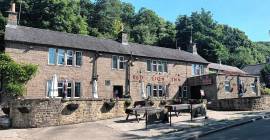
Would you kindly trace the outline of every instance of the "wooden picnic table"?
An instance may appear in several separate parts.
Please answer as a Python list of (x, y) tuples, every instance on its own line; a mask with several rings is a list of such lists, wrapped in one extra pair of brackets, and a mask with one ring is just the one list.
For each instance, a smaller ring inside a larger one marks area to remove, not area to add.
[(140, 116), (142, 114), (145, 116), (146, 111), (150, 112), (150, 110), (154, 110), (157, 108), (155, 107), (149, 107), (151, 106), (147, 107), (138, 107), (138, 106), (134, 108), (127, 108), (125, 111), (125, 112), (127, 115), (126, 119), (127, 121), (130, 115), (135, 115), (137, 121), (139, 122), (139, 120), (138, 116)]

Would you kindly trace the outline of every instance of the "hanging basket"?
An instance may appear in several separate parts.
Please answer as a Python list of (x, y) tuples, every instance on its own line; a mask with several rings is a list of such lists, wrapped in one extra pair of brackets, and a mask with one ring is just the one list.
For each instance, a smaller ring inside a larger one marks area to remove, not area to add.
[(109, 101), (105, 101), (104, 104), (104, 106), (108, 109), (112, 109), (115, 105), (116, 102), (114, 98), (113, 100), (112, 97)]
[(19, 112), (24, 113), (22, 114), (28, 113), (32, 110), (31, 109), (30, 107), (18, 107), (17, 110), (18, 108)]
[(67, 105), (67, 109), (70, 111), (74, 111), (78, 109), (79, 108), (79, 104), (71, 103)]
[(4, 113), (4, 114), (9, 115), (10, 111), (10, 108), (8, 107), (3, 107), (2, 110)]
[(131, 101), (129, 100), (125, 100), (124, 105), (126, 106), (124, 107), (129, 107), (131, 105)]
[(167, 101), (165, 100), (161, 100), (160, 103), (160, 105), (164, 105), (163, 106), (167, 104)]

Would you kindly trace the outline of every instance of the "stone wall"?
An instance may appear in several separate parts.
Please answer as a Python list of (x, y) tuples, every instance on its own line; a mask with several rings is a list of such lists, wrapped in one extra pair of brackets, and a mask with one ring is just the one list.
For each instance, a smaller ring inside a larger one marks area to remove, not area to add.
[[(112, 109), (107, 109), (104, 104), (104, 100), (76, 99), (78, 100), (66, 100), (66, 101), (59, 99), (27, 99), (23, 100), (17, 100), (12, 102), (10, 106), (11, 110), (10, 115), (12, 122), (12, 127), (17, 128), (41, 127), (49, 126), (53, 126), (79, 123), (93, 121), (118, 117), (125, 116), (125, 110), (124, 101), (117, 101)], [(79, 108), (74, 111), (70, 111), (67, 109), (67, 105), (72, 103), (79, 104)], [(18, 108), (25, 107), (29, 108), (30, 112), (28, 113), (21, 113)]]
[(229, 111), (238, 110), (242, 111), (257, 110), (261, 110), (270, 109), (270, 96), (263, 96), (259, 97), (247, 97), (243, 98), (225, 99), (215, 100), (208, 104), (208, 109), (221, 110), (231, 110)]
[[(120, 100), (116, 102), (113, 108), (109, 109), (103, 103), (108, 100), (77, 99), (67, 100), (55, 99), (24, 99), (19, 100), (15, 100), (10, 103), (10, 118), (12, 121), (12, 128), (30, 128), (41, 127), (54, 126), (79, 123), (88, 122), (119, 117), (126, 116), (125, 111), (127, 107), (124, 100)], [(67, 105), (72, 103), (80, 106), (74, 111), (68, 111)], [(29, 109), (29, 113), (21, 113), (19, 108), (25, 107)], [(154, 106), (161, 106), (159, 100), (154, 100)], [(129, 107), (133, 106), (132, 102)]]

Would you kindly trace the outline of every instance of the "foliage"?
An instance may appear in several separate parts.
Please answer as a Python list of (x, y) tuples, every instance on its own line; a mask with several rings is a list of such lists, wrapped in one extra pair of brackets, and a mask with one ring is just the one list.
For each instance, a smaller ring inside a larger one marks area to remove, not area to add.
[(126, 99), (124, 103), (125, 108), (126, 107), (129, 107), (131, 104), (131, 100), (127, 99)]
[(266, 82), (266, 86), (269, 87), (270, 85), (269, 84), (270, 82), (268, 76), (269, 78), (270, 70), (270, 64), (265, 64), (265, 65), (261, 71), (261, 79), (265, 84)]
[(37, 67), (36, 65), (28, 64), (19, 64), (15, 62), (7, 55), (3, 53), (0, 53), (0, 84), (1, 82), (0, 88), (0, 92), (5, 92), (10, 94), (14, 96), (22, 96), (25, 90), (25, 85), (33, 76), (37, 71)]
[(266, 95), (270, 95), (270, 88), (265, 88), (267, 87), (259, 89), (261, 90), (261, 94)]

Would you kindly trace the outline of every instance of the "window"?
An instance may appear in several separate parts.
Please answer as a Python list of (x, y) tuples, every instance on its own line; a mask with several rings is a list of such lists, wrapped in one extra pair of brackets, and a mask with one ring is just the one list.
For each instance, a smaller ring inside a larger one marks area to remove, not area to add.
[(67, 87), (67, 97), (72, 97), (72, 83), (70, 82), (68, 82)]
[(168, 72), (167, 62), (163, 61), (163, 64), (164, 72)]
[(75, 82), (75, 96), (73, 97), (80, 97), (81, 95), (81, 83), (79, 82)]
[(147, 97), (152, 96), (152, 92), (151, 85), (149, 83), (146, 87), (146, 89)]
[(75, 52), (76, 58), (76, 64), (74, 65), (78, 66), (81, 66), (82, 64), (82, 52), (81, 51), (77, 51)]
[(152, 71), (157, 71), (157, 61), (153, 60), (152, 63)]
[(125, 65), (125, 61), (123, 56), (119, 56), (119, 69), (124, 69)]
[(255, 83), (251, 83), (250, 86), (252, 90), (252, 92), (256, 93), (257, 92), (256, 85)]
[(192, 64), (192, 74), (193, 76), (202, 75), (204, 74), (204, 66), (199, 64)]
[(147, 71), (151, 71), (152, 70), (151, 67), (151, 60), (147, 60)]
[(155, 84), (153, 87), (153, 97), (158, 97), (158, 93), (157, 86)]
[(56, 49), (54, 48), (49, 48), (49, 64), (55, 64), (56, 56)]
[(225, 92), (230, 92), (231, 88), (230, 83), (230, 81), (225, 81), (225, 85), (224, 86)]
[(67, 50), (67, 65), (72, 66), (73, 64), (73, 51), (71, 50)]
[(62, 49), (58, 49), (58, 64), (60, 65), (64, 65), (65, 61), (65, 51)]
[(113, 69), (117, 69), (118, 68), (118, 64), (117, 60), (118, 62), (118, 57), (113, 55), (112, 58), (112, 67)]
[(163, 92), (163, 87), (164, 86), (160, 85), (158, 87), (158, 96), (161, 97), (164, 95)]
[(58, 82), (58, 97), (64, 97), (63, 84), (63, 82)]
[(52, 80), (48, 80), (50, 81), (47, 81), (47, 92), (46, 96), (49, 97), (53, 96), (52, 95)]
[(182, 96), (183, 98), (187, 98), (187, 86), (184, 86), (182, 92)]
[(158, 61), (158, 72), (163, 72), (163, 65), (161, 61)]

